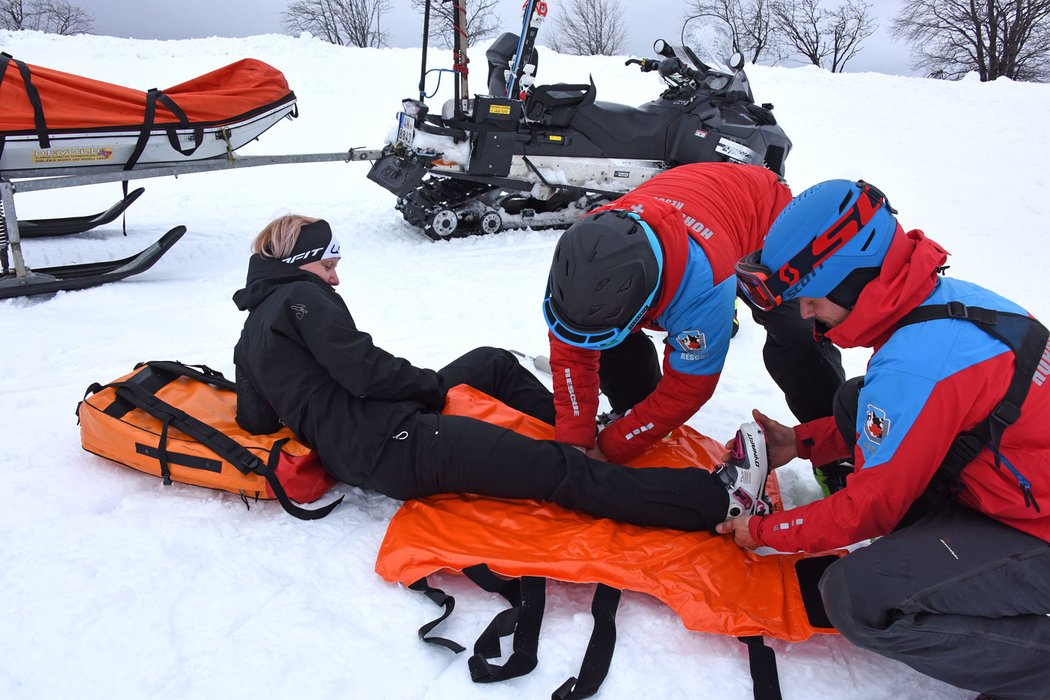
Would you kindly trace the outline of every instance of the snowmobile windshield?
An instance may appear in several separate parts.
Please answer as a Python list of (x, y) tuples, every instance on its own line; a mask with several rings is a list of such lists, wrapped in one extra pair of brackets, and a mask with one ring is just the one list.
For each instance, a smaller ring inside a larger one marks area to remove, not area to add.
[[(549, 278), (543, 304), (545, 320), (551, 332), (560, 340), (570, 345), (590, 350), (603, 350), (617, 346), (640, 325), (653, 305), (660, 288), (659, 281), (655, 284), (638, 310), (632, 315), (628, 321), (618, 326), (609, 328), (589, 328), (577, 325), (561, 317), (554, 302)], [(656, 279), (661, 280), (663, 276), (663, 255), (661, 246), (655, 232), (640, 216), (632, 212), (626, 215), (640, 225), (646, 236), (655, 256), (657, 267)]]

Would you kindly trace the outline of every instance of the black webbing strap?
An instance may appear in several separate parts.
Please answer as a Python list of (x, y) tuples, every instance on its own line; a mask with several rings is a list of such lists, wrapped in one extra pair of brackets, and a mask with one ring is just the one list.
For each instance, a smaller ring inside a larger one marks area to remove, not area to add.
[(286, 511), (299, 519), (312, 520), (326, 516), (342, 501), (343, 497), (325, 506), (312, 510), (305, 509), (295, 504), (289, 499), (276, 475), (275, 471), (280, 455), (280, 449), (288, 439), (279, 440), (274, 444), (267, 463), (263, 463), (260, 459), (230, 437), (179, 409), (165, 402), (138, 384), (131, 382), (121, 382), (112, 385), (118, 396), (161, 421), (165, 428), (158, 448), (163, 453), (166, 448), (162, 445), (166, 440), (166, 429), (169, 424), (204, 445), (245, 474), (254, 473), (264, 477), (272, 490), (275, 497)]
[(615, 617), (622, 590), (603, 584), (597, 584), (592, 603), (591, 610), (594, 621), (594, 627), (577, 677), (571, 677), (551, 695), (552, 700), (580, 700), (591, 697), (597, 692), (607, 676), (615, 647), (616, 639)]
[[(132, 170), (140, 158), (151, 135), (156, 120), (156, 106), (159, 102), (178, 118), (180, 127), (189, 127), (188, 119), (183, 110), (171, 99), (155, 87), (147, 91), (142, 129), (141, 130), (134, 149), (123, 169)], [(194, 130), (195, 145), (188, 149), (183, 149), (179, 143), (174, 128), (165, 129), (171, 146), (184, 155), (191, 155), (203, 141), (203, 129), (199, 127)]]
[[(513, 606), (497, 614), (475, 643), (474, 654), (469, 660), (468, 665), (472, 680), (477, 683), (490, 683), (526, 675), (534, 669), (537, 663), (538, 639), (545, 606), (545, 578), (524, 576), (520, 578), (504, 579), (496, 576), (484, 563), (463, 569), (463, 574), (484, 590), (501, 595)], [(500, 639), (513, 635), (512, 654), (503, 665), (492, 664), (489, 660), (501, 657)]]
[(450, 650), (456, 654), (461, 653), (466, 648), (451, 639), (434, 636), (428, 636), (430, 632), (451, 615), (455, 607), (455, 598), (447, 594), (442, 590), (430, 586), (427, 579), (423, 577), (407, 587), (412, 590), (421, 592), (434, 603), (444, 608), (443, 614), (420, 627), (418, 631), (419, 638), (424, 642), (437, 645)]
[[(0, 52), (0, 88), (2, 88), (3, 81), (5, 76), (11, 59), (11, 55), (4, 52)], [(0, 134), (0, 158), (2, 156), (6, 142), (6, 134)], [(3, 231), (3, 240), (0, 240), (0, 251), (6, 255), (6, 231)], [(3, 262), (3, 273), (7, 274), (7, 265), (6, 258)], [(3, 91), (0, 91), (1, 96)]]
[[(203, 126), (197, 126), (193, 128), (194, 146), (183, 149), (178, 139), (177, 131), (172, 127), (166, 128), (167, 136), (171, 147), (186, 156), (192, 155), (203, 142)], [(179, 121), (179, 125), (185, 128), (190, 126), (188, 117), (175, 101), (161, 91), (156, 90), (156, 101), (170, 111)]]
[[(1004, 431), (1019, 418), (1033, 378), (1050, 338), (1050, 332), (1038, 321), (1026, 315), (965, 305), (956, 300), (945, 304), (918, 307), (896, 324), (897, 328), (916, 323), (941, 319), (957, 319), (970, 321), (1009, 347), (1014, 355), (1014, 372), (1004, 397), (986, 418), (971, 429), (956, 436), (943, 461), (924, 492), (911, 507), (897, 526), (902, 527), (913, 523), (927, 513), (940, 508), (954, 499), (962, 472), (978, 455), (985, 446), (992, 451), (996, 466), (1001, 466), (999, 448)], [(1039, 510), (1029, 487), (1021, 483), (1026, 505), (1032, 505)]]
[(10, 62), (14, 63), (20, 74), (26, 91), (27, 96), (34, 111), (34, 121), (38, 139), (41, 148), (50, 148), (50, 142), (39, 92), (32, 83), (31, 72), (28, 65), (5, 52), (0, 54), (0, 79), (5, 75)]
[[(236, 391), (236, 385), (219, 372), (205, 365), (189, 365), (175, 361), (150, 361), (136, 364), (135, 369), (146, 367), (125, 381), (137, 383), (151, 393), (155, 393), (179, 377), (185, 377), (196, 380), (223, 390)], [(135, 408), (131, 403), (117, 396), (113, 402), (102, 411), (112, 418), (119, 419)], [(96, 393), (104, 387), (96, 383), (88, 388), (87, 394)]]
[(753, 692), (755, 700), (782, 700), (775, 654), (774, 650), (767, 646), (762, 637), (758, 635), (737, 637), (748, 649), (750, 671), (753, 683)]
[(191, 365), (176, 361), (147, 361), (136, 365), (136, 369), (140, 367), (145, 366), (168, 373), (174, 377), (187, 377), (210, 385), (220, 389), (224, 389), (232, 391), (236, 391), (236, 384), (225, 377), (222, 373), (203, 364)]
[(172, 484), (170, 473), (169, 461), (167, 448), (170, 419), (166, 416), (161, 418), (162, 426), (157, 448), (158, 452), (158, 460), (160, 464), (160, 469), (163, 480), (163, 484), (167, 486)]

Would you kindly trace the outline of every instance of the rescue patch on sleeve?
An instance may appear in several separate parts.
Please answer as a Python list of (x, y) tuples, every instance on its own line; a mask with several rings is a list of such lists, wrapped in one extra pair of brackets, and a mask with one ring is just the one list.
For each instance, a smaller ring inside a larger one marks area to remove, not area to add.
[(703, 354), (706, 350), (707, 346), (705, 334), (697, 330), (691, 330), (680, 333), (676, 336), (675, 340), (678, 344), (684, 353), (697, 354)]
[(876, 445), (881, 444), (882, 440), (888, 433), (890, 426), (890, 419), (887, 418), (885, 411), (871, 404), (867, 404), (866, 409), (864, 427), (864, 434), (867, 439)]

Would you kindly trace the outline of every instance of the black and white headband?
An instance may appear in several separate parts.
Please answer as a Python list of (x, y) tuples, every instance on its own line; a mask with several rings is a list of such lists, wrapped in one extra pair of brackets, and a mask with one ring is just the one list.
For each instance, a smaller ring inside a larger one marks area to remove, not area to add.
[(302, 226), (296, 243), (288, 257), (281, 259), (285, 263), (300, 266), (322, 260), (340, 258), (340, 246), (329, 225), (325, 220), (319, 220)]

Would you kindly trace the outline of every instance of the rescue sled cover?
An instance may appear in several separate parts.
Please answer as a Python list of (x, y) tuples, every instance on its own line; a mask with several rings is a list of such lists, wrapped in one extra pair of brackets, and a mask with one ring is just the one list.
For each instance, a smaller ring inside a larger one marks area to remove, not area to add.
[[(601, 584), (595, 598), (595, 630), (603, 617), (612, 626), (619, 589), (648, 593), (674, 609), (688, 629), (740, 637), (751, 651), (756, 697), (775, 697), (776, 673), (771, 649), (762, 645), (760, 635), (801, 642), (816, 633), (833, 633), (814, 585), (823, 571), (837, 557), (796, 554), (759, 555), (736, 546), (729, 537), (635, 526), (569, 511), (552, 504), (464, 496), (444, 495), (406, 502), (394, 516), (380, 549), (375, 569), (382, 578), (420, 590), (451, 612), (443, 593), (427, 585), (425, 577), (443, 570), (463, 573), (482, 586), (494, 574), (523, 582), (518, 604), (530, 580), (548, 578), (560, 581)], [(631, 462), (631, 466), (714, 467), (724, 449), (719, 443), (684, 426)], [(553, 439), (553, 428), (468, 387), (460, 386), (450, 390), (445, 412), (470, 416), (501, 425), (536, 438)], [(470, 664), (474, 681), (500, 680), (480, 649), (492, 642), (480, 640)], [(554, 697), (587, 697), (587, 689), (570, 684)], [(593, 636), (579, 677), (582, 683), (587, 667), (595, 667), (591, 649), (600, 647)], [(443, 617), (420, 630), (420, 637), (447, 646), (451, 641), (426, 637)], [(605, 672), (589, 677), (590, 691), (597, 691)], [(611, 640), (604, 661), (606, 669), (612, 654)], [(515, 630), (515, 650), (521, 640)], [(599, 595), (613, 602), (601, 604)], [(538, 605), (542, 617), (542, 591)], [(522, 675), (511, 671), (502, 677)]]
[[(124, 163), (136, 164), (150, 136), (161, 136), (173, 147), (163, 157), (146, 155), (141, 162), (213, 157), (227, 152), (224, 137), (232, 150), (256, 136), (295, 108), (295, 98), (281, 71), (257, 59), (245, 59), (163, 90), (142, 91), (25, 63), (6, 54), (0, 54), (0, 144), (5, 149), (32, 146), (33, 151), (19, 158), (16, 153), (3, 158), (4, 168), (52, 167), (56, 163), (66, 165)], [(233, 141), (220, 130), (242, 126), (242, 139)], [(207, 140), (212, 148), (197, 150)]]
[(236, 402), (235, 385), (220, 373), (203, 365), (191, 366), (169, 361), (155, 361), (138, 364), (134, 371), (106, 385), (92, 384), (77, 409), (83, 448), (89, 452), (146, 473), (162, 477), (165, 483), (179, 482), (228, 491), (249, 499), (277, 499), (292, 514), (308, 520), (328, 514), (335, 503), (316, 510), (304, 510), (290, 501), (304, 503), (316, 500), (335, 482), (324, 472), (316, 453), (296, 439), (288, 428), (266, 435), (251, 435), (239, 427), (235, 420)]

